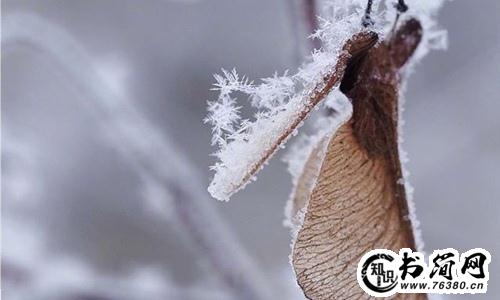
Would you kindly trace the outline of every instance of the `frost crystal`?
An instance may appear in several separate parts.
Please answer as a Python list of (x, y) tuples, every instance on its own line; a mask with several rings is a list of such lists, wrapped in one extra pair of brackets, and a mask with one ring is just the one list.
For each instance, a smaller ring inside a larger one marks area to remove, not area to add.
[[(218, 99), (209, 103), (208, 115), (205, 121), (213, 126), (212, 144), (217, 145), (220, 149), (214, 153), (218, 160), (211, 168), (216, 172), (208, 189), (212, 196), (220, 200), (228, 200), (231, 195), (244, 187), (247, 183), (255, 178), (255, 174), (277, 149), (283, 146), (290, 136), (295, 134), (312, 107), (308, 101), (308, 97), (314, 96), (317, 91), (311, 89), (321, 85), (324, 76), (331, 72), (345, 42), (355, 34), (363, 30), (361, 24), (366, 0), (338, 0), (327, 1), (320, 22), (320, 27), (312, 37), (322, 40), (322, 49), (311, 54), (309, 61), (294, 74), (284, 73), (281, 77), (276, 74), (272, 77), (261, 79), (258, 85), (244, 77), (240, 77), (235, 70), (230, 71), (222, 70), (222, 75), (215, 75), (216, 83), (214, 89), (220, 92)], [(438, 30), (433, 17), (444, 0), (422, 0), (412, 2), (409, 10), (401, 18), (415, 17), (421, 21), (425, 35), (412, 63), (422, 57), (431, 49), (446, 46), (445, 32)], [(375, 26), (369, 29), (378, 33), (381, 40), (390, 33), (395, 20), (396, 10), (392, 9), (394, 0), (375, 1), (372, 14)], [(252, 119), (242, 119), (236, 98), (231, 96), (236, 92), (247, 96), (250, 104), (257, 110)], [(295, 121), (299, 122), (294, 126), (289, 125)]]

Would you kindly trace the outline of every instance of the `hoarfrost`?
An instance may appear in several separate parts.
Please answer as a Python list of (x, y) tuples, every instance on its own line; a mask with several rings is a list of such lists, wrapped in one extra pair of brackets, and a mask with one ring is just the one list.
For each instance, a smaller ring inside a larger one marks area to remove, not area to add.
[[(218, 99), (209, 103), (208, 115), (204, 122), (211, 123), (213, 134), (212, 143), (220, 148), (214, 153), (218, 161), (210, 168), (216, 172), (208, 189), (213, 197), (220, 200), (228, 200), (230, 196), (242, 188), (250, 181), (256, 179), (255, 174), (264, 165), (277, 149), (282, 148), (290, 136), (297, 134), (297, 130), (303, 123), (299, 117), (304, 118), (309, 112), (308, 96), (315, 94), (312, 88), (321, 84), (323, 78), (335, 65), (344, 43), (356, 33), (362, 31), (361, 20), (364, 14), (365, 0), (339, 0), (335, 1), (326, 1), (318, 29), (311, 37), (321, 39), (323, 47), (311, 53), (309, 60), (294, 74), (285, 73), (279, 77), (276, 73), (273, 77), (261, 79), (258, 85), (244, 77), (240, 77), (235, 70), (230, 71), (222, 70), (222, 75), (215, 75), (216, 83), (214, 89), (219, 91)], [(410, 8), (401, 18), (415, 17), (421, 21), (425, 34), (411, 65), (425, 55), (431, 49), (446, 47), (446, 31), (439, 30), (433, 18), (442, 4), (444, 0), (422, 0), (411, 4)], [(381, 39), (390, 34), (396, 15), (396, 10), (392, 9), (395, 0), (376, 1), (371, 16), (376, 25), (369, 30), (376, 31)], [(257, 110), (252, 119), (242, 119), (237, 99), (233, 97), (234, 93), (247, 95), (250, 105)], [(294, 127), (289, 126), (295, 121), (301, 121)]]

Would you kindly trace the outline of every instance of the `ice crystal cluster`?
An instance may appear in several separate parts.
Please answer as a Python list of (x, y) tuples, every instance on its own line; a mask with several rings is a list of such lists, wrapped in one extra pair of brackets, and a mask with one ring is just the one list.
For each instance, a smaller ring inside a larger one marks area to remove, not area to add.
[[(367, 0), (335, 0), (325, 1), (321, 16), (319, 29), (310, 37), (320, 39), (323, 48), (313, 51), (305, 64), (294, 74), (285, 73), (262, 79), (257, 83), (239, 75), (234, 69), (230, 71), (222, 70), (222, 74), (215, 76), (216, 82), (214, 89), (219, 91), (219, 97), (214, 101), (209, 102), (208, 115), (204, 121), (212, 125), (212, 144), (218, 146), (218, 150), (214, 154), (218, 160), (211, 168), (216, 172), (208, 189), (213, 197), (220, 200), (228, 200), (231, 195), (242, 188), (250, 181), (255, 179), (255, 174), (277, 149), (282, 148), (289, 137), (296, 134), (297, 129), (303, 123), (301, 114), (306, 106), (314, 87), (320, 86), (324, 77), (334, 66), (345, 42), (354, 34), (364, 30), (361, 23)], [(446, 32), (438, 29), (433, 17), (442, 4), (443, 0), (420, 0), (409, 3), (410, 8), (400, 19), (415, 17), (420, 20), (424, 31), (423, 39), (410, 66), (432, 49), (445, 47), (446, 43)], [(369, 29), (378, 33), (381, 41), (390, 32), (396, 18), (395, 1), (381, 0), (374, 2), (372, 17), (375, 25)], [(236, 94), (246, 96), (251, 105), (256, 111), (252, 119), (243, 119), (240, 114), (241, 107), (236, 98)], [(290, 123), (296, 120), (301, 121), (291, 132), (287, 133)], [(339, 113), (334, 123), (340, 122), (339, 118), (349, 118), (349, 114)], [(291, 164), (300, 165), (302, 160), (298, 158)]]

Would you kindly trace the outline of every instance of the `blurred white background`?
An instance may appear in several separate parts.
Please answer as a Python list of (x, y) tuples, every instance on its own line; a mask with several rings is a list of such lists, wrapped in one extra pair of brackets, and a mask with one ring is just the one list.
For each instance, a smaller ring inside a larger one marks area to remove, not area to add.
[[(176, 155), (190, 161), (189, 173), (198, 178), (187, 185), (202, 203), (214, 208), (247, 252), (261, 279), (282, 299), (300, 298), (288, 261), (290, 238), (288, 230), (282, 226), (284, 206), (291, 188), (291, 181), (285, 165), (278, 157), (259, 175), (259, 180), (224, 204), (211, 199), (205, 189), (211, 177), (208, 167), (211, 163), (210, 128), (201, 122), (206, 113), (206, 101), (215, 95), (210, 91), (214, 72), (234, 67), (251, 78), (258, 78), (297, 68), (298, 43), (308, 43), (297, 31), (292, 5), (285, 0), (269, 1), (201, 0), (197, 1), (135, 0), (77, 1), (44, 0), (3, 0), (2, 5), (2, 261), (2, 296), (11, 299), (233, 299), (225, 291), (203, 251), (195, 246), (185, 227), (176, 225), (176, 211), (144, 174), (126, 154), (129, 143), (107, 127), (109, 115), (122, 113), (131, 124), (125, 124), (124, 133), (132, 132), (144, 120), (131, 118), (120, 100), (132, 104), (135, 116), (142, 116), (157, 132), (138, 131), (135, 142), (155, 140), (156, 134), (181, 153), (157, 153), (159, 169), (171, 171), (174, 182), (188, 167)], [(451, 247), (461, 251), (480, 246), (491, 252), (490, 281), (487, 295), (448, 298), (498, 299), (500, 295), (500, 120), (500, 2), (496, 0), (446, 2), (438, 21), (449, 32), (449, 50), (431, 53), (419, 64), (409, 80), (406, 100), (404, 149), (409, 153), (410, 179), (427, 251)], [(58, 58), (27, 39), (4, 40), (11, 34), (34, 27), (36, 35), (50, 43), (60, 38), (31, 22), (38, 19), (65, 32), (79, 48), (86, 60), (66, 60), (71, 66), (63, 66)], [(104, 98), (117, 100), (106, 114), (97, 104), (100, 99), (88, 91), (89, 80), (104, 88)], [(74, 76), (80, 70), (95, 70), (96, 77)]]

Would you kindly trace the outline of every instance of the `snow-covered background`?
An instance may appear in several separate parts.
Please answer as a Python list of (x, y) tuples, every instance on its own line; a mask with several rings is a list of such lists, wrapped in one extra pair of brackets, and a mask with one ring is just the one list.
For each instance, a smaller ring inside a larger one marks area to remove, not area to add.
[[(87, 57), (85, 61), (62, 59), (71, 66), (62, 66), (60, 56), (51, 55), (40, 46), (21, 39), (2, 48), (2, 296), (11, 299), (231, 299), (221, 286), (206, 254), (189, 236), (192, 232), (179, 224), (174, 198), (191, 197), (216, 211), (249, 255), (232, 259), (254, 264), (255, 274), (281, 298), (291, 299), (299, 294), (294, 286), (288, 260), (290, 239), (288, 229), (282, 226), (284, 207), (291, 189), (291, 179), (278, 155), (259, 175), (259, 180), (234, 196), (230, 203), (222, 203), (210, 198), (206, 189), (212, 175), (207, 168), (211, 164), (210, 129), (202, 120), (206, 114), (206, 101), (217, 96), (209, 90), (214, 81), (212, 74), (234, 67), (251, 78), (267, 77), (297, 67), (297, 43), (306, 43), (297, 32), (291, 5), (286, 0), (220, 1), (112, 0), (102, 1), (2, 1), (2, 37), (16, 25), (27, 29), (35, 18), (64, 31)], [(475, 298), (496, 299), (500, 296), (500, 221), (500, 38), (498, 20), (500, 2), (495, 0), (446, 2), (438, 21), (449, 32), (449, 50), (430, 53), (418, 66), (409, 81), (405, 114), (405, 149), (409, 154), (410, 180), (415, 189), (414, 196), (427, 250), (451, 247), (463, 251), (476, 247), (488, 249), (492, 253), (489, 293)], [(165, 181), (183, 186), (183, 193), (164, 192), (156, 179), (148, 177), (149, 169), (168, 172)], [(39, 40), (60, 39), (41, 29), (36, 34)], [(115, 115), (95, 105), (104, 99), (116, 99), (107, 104)], [(95, 76), (74, 77), (73, 73), (86, 74), (86, 70), (95, 70)], [(213, 234), (212, 241), (235, 241)], [(199, 220), (213, 219), (215, 214), (202, 214)], [(139, 163), (157, 158), (157, 165)], [(98, 96), (87, 91), (92, 87), (101, 92)]]

